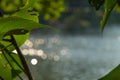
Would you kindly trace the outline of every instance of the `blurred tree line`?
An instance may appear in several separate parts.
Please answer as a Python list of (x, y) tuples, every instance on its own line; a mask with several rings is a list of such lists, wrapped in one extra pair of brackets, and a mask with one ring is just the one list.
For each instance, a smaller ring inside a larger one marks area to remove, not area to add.
[[(92, 33), (90, 34), (100, 33), (100, 21), (103, 15), (104, 10), (103, 7), (99, 8), (101, 9), (97, 11), (89, 5), (88, 0), (64, 0), (65, 2), (65, 10), (61, 15), (59, 19), (57, 21), (53, 22), (49, 21), (51, 22), (48, 23), (58, 28), (59, 30), (60, 28), (63, 32), (64, 33), (75, 34), (73, 33), (81, 34), (88, 33), (88, 34)], [(109, 25), (114, 24), (119, 24), (119, 20), (120, 16), (119, 13), (116, 12), (112, 12), (112, 16), (109, 17), (108, 23)]]
[[(98, 11), (94, 11), (96, 10), (90, 6), (88, 2), (88, 0), (37, 0), (37, 1), (33, 6), (33, 8), (28, 11), (31, 15), (35, 15), (35, 12), (39, 12), (39, 19), (40, 23), (44, 24), (48, 24), (54, 27), (60, 29), (58, 30), (62, 30), (62, 33), (72, 33), (70, 34), (78, 33), (82, 34), (83, 33), (90, 33), (94, 34), (100, 32), (100, 21), (103, 15), (103, 8), (101, 7), (102, 8)], [(14, 13), (15, 13), (24, 8), (24, 6), (27, 4), (27, 0), (0, 0), (0, 13), (1, 17), (5, 15), (14, 15)], [(120, 16), (118, 13), (114, 12), (112, 12), (112, 17), (111, 15), (108, 21), (108, 24), (119, 24), (119, 20)], [(44, 33), (44, 30), (43, 31)]]

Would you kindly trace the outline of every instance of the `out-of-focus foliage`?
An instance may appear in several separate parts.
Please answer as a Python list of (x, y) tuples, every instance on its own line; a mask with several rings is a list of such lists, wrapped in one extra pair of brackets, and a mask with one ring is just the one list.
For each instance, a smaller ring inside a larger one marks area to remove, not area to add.
[[(100, 6), (102, 6), (104, 3), (104, 14), (103, 17), (101, 21), (101, 26), (102, 32), (108, 19), (112, 11), (115, 10), (119, 12), (120, 12), (120, 0), (105, 0), (103, 1), (105, 2), (101, 4), (101, 0), (97, 1), (99, 0), (89, 0), (90, 5), (91, 5), (97, 9), (95, 10), (99, 10)], [(98, 80), (120, 80), (120, 75), (119, 77), (120, 71), (120, 65), (118, 66), (108, 74), (100, 79)]]
[(4, 11), (3, 12), (7, 14), (12, 13), (19, 11), (22, 7), (24, 7), (27, 2), (27, 0), (0, 0), (0, 10)]
[(104, 6), (104, 13), (103, 17), (101, 21), (101, 29), (103, 32), (103, 30), (110, 15), (110, 14), (113, 10), (114, 9), (119, 12), (120, 10), (120, 6), (119, 8), (120, 4), (120, 0), (89, 0), (90, 5), (94, 7), (95, 7), (96, 10), (99, 10), (101, 6)]
[(3, 13), (4, 14), (13, 14), (20, 11), (20, 10), (24, 9), (25, 6), (28, 5), (29, 2), (32, 1), (33, 1), (32, 5), (33, 5), (30, 9), (29, 7), (29, 12), (39, 12), (39, 14), (44, 14), (44, 19), (47, 20), (55, 20), (59, 18), (61, 13), (61, 12), (65, 11), (64, 0), (33, 0), (35, 1), (31, 0), (0, 0), (0, 9)]
[(58, 19), (60, 17), (60, 13), (64, 11), (65, 10), (64, 1), (65, 0), (38, 0), (35, 4), (34, 9), (37, 11), (41, 13), (44, 13), (44, 19), (47, 20), (51, 19), (54, 20)]
[(117, 3), (114, 9), (116, 11), (120, 13), (120, 0), (117, 0)]
[[(38, 2), (38, 0), (0, 0), (0, 54), (1, 54), (0, 56), (2, 60), (0, 60), (0, 79), (1, 80), (1, 78), (5, 80), (12, 80), (17, 77), (21, 78), (20, 75), (20, 73), (24, 72), (27, 76), (30, 79), (28, 80), (33, 80), (31, 74), (24, 58), (22, 54), (19, 49), (20, 46), (27, 40), (30, 30), (37, 28), (46, 28), (50, 27), (39, 23), (38, 18), (39, 15), (43, 12), (44, 14), (48, 12), (45, 11), (48, 11), (47, 8), (56, 9), (52, 11), (56, 12), (55, 11), (59, 5), (58, 6), (57, 1), (52, 0), (46, 4), (43, 3), (47, 3), (43, 1), (42, 4), (44, 5), (48, 5), (48, 6), (42, 6), (43, 10), (39, 10), (39, 6), (41, 6), (41, 3), (39, 3), (38, 6), (35, 6)], [(16, 55), (17, 57), (15, 57), (11, 55), (13, 50), (16, 50), (19, 55)], [(22, 71), (21, 69), (18, 62), (17, 63), (18, 59), (16, 59), (18, 56), (19, 60), (20, 58), (21, 64), (23, 67)], [(46, 20), (48, 20), (56, 17), (53, 16)], [(53, 4), (55, 5), (53, 6), (52, 7), (50, 6), (53, 5), (51, 2), (57, 2)], [(4, 67), (4, 61), (7, 65), (7, 67)], [(59, 10), (59, 15), (62, 11), (64, 10)], [(15, 62), (15, 65), (12, 65), (12, 61), (14, 62)], [(19, 67), (17, 70), (16, 67)], [(56, 13), (52, 14), (55, 15)], [(49, 5), (48, 4), (52, 4), (51, 5), (50, 5)], [(58, 18), (57, 16), (56, 19)], [(7, 55), (8, 57), (5, 56)], [(45, 0), (47, 1), (49, 0)]]

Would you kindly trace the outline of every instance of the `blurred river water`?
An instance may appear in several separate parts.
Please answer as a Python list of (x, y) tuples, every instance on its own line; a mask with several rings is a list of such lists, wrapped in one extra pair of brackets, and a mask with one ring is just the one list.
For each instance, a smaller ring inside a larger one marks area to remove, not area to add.
[(108, 27), (108, 28), (104, 30), (103, 34), (99, 35), (76, 35), (61, 35), (57, 34), (51, 35), (41, 35), (43, 36), (38, 35), (38, 33), (35, 35), (31, 35), (30, 37), (21, 48), (23, 53), (26, 57), (28, 63), (32, 72), (32, 74), (34, 78), (34, 80), (96, 80), (108, 73), (110, 71), (118, 65), (119, 65), (120, 61), (120, 28), (117, 26), (113, 26), (115, 27)]

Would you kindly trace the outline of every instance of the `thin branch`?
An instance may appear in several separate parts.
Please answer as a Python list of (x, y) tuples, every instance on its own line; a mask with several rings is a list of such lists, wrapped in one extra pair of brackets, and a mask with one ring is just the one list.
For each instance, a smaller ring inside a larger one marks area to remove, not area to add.
[(29, 80), (33, 80), (31, 73), (25, 59), (23, 55), (22, 54), (21, 50), (19, 48), (15, 39), (13, 35), (11, 35), (11, 39), (12, 43), (16, 50), (20, 58), (22, 64), (25, 69), (25, 72), (29, 79)]

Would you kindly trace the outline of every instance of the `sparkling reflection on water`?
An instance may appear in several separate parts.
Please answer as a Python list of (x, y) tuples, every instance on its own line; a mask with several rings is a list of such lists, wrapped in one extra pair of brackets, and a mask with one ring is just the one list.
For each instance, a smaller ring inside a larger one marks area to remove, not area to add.
[[(77, 36), (62, 36), (55, 34), (57, 35), (41, 36), (31, 36), (29, 40), (27, 40), (25, 44), (21, 48), (24, 55), (28, 55), (31, 57), (26, 56), (26, 60), (27, 59), (30, 66), (30, 68), (32, 71), (32, 75), (33, 75), (35, 80), (96, 80), (102, 76), (106, 74), (110, 71), (120, 63), (120, 28), (118, 31), (117, 27), (114, 31), (114, 29), (104, 32), (103, 36), (89, 36), (85, 35)], [(34, 65), (31, 65), (31, 61), (32, 63)], [(37, 59), (37, 63), (36, 61)]]

